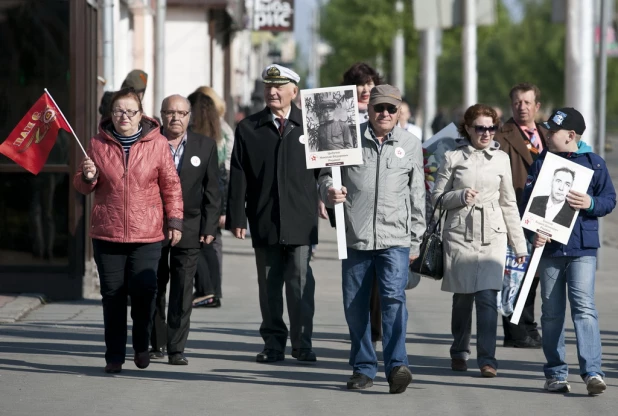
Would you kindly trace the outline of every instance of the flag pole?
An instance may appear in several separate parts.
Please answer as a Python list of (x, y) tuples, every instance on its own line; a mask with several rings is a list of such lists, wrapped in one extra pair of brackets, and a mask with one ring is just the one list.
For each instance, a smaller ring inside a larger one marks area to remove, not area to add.
[(46, 88), (44, 88), (44, 92), (48, 95), (51, 100), (60, 113), (65, 122), (69, 127), (77, 143), (85, 156), (88, 157), (88, 156), (84, 148), (75, 133), (72, 127), (62, 112), (62, 111)]

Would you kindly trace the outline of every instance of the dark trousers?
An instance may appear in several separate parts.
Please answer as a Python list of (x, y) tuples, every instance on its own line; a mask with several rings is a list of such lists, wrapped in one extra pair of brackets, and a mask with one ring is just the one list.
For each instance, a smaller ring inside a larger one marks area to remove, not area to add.
[(152, 327), (152, 320), (155, 309), (155, 300), (157, 289), (157, 266), (161, 253), (161, 243), (116, 243), (93, 239), (94, 257), (98, 270), (100, 282), (104, 317), (106, 351), (105, 356), (107, 363), (125, 363), (127, 332), (127, 295), (131, 295), (132, 342), (135, 353), (140, 353), (148, 350), (148, 343)]
[(262, 323), (260, 329), (260, 333), (265, 343), (265, 348), (284, 352), (287, 340), (288, 330), (283, 319), (283, 287), (285, 283), (286, 296), (290, 325), (290, 341), (293, 349), (309, 349), (313, 347), (311, 341), (313, 326), (315, 281), (309, 264), (311, 250), (311, 246), (270, 245), (255, 248), (258, 279), (260, 308), (262, 316)]
[(537, 324), (534, 319), (534, 309), (537, 288), (539, 284), (539, 277), (534, 277), (529, 293), (524, 306), (520, 320), (518, 325), (515, 325), (510, 322), (511, 316), (506, 317), (502, 317), (504, 332), (504, 340), (523, 340), (529, 335), (538, 336)]
[(480, 369), (487, 364), (497, 370), (497, 362), (495, 358), (497, 327), (497, 290), (483, 290), (475, 293), (453, 295), (453, 303), (451, 325), (451, 329), (454, 340), (450, 350), (451, 358), (467, 360), (471, 352), (470, 347), (472, 315), (473, 306), (476, 305), (477, 343), (477, 363)]
[(195, 297), (199, 297), (213, 295), (219, 298), (221, 297), (221, 267), (216, 244), (220, 247), (221, 243), (217, 241), (219, 237), (210, 244), (203, 244), (198, 256), (197, 269), (195, 276)]
[[(193, 280), (197, 266), (197, 262), (200, 250), (199, 248), (178, 248), (167, 245), (162, 248), (157, 275), (158, 292), (156, 299), (156, 311), (154, 319), (154, 326), (151, 337), (151, 344), (154, 350), (166, 347), (169, 355), (184, 352), (186, 342), (189, 334), (192, 305)], [(166, 323), (165, 305), (166, 301), (166, 288), (169, 281), (170, 287), (169, 303)]]

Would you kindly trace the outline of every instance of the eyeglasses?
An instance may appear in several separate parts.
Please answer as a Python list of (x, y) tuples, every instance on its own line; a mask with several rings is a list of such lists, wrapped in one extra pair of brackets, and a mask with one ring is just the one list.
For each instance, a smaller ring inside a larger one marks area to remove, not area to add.
[(135, 116), (139, 111), (140, 110), (114, 110), (112, 113), (113, 116), (119, 118), (123, 116), (123, 115), (127, 115), (128, 118), (131, 118)]
[(393, 114), (397, 113), (398, 109), (397, 106), (391, 105), (377, 104), (379, 105), (374, 105), (373, 108), (376, 113), (383, 113), (385, 109), (386, 110), (387, 110), (389, 114)]
[(172, 118), (177, 116), (179, 118), (183, 118), (187, 116), (190, 112), (191, 111), (176, 111), (172, 110), (166, 111), (168, 110), (162, 110), (161, 113), (164, 117), (168, 118)]
[(486, 133), (484, 132), (494, 133), (497, 131), (498, 127), (499, 126), (494, 125), (490, 126), (480, 126), (476, 125), (472, 127), (474, 127), (476, 134), (480, 134), (479, 135)]

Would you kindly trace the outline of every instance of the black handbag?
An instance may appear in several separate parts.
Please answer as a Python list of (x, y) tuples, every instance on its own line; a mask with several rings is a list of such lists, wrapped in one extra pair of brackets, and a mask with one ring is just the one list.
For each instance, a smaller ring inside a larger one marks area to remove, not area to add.
[[(448, 212), (442, 208), (443, 193), (436, 202), (428, 226), (421, 243), (419, 257), (412, 262), (409, 269), (414, 273), (440, 281), (443, 277), (444, 266), (443, 251), (441, 231), (441, 225), (443, 216)], [(436, 222), (431, 223), (439, 206), (440, 213)]]

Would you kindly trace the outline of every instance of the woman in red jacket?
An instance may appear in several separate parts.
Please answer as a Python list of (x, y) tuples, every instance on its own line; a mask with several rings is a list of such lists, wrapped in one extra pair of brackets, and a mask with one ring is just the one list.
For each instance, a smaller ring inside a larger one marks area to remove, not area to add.
[(175, 245), (181, 239), (183, 204), (180, 183), (167, 141), (159, 132), (159, 125), (154, 119), (144, 116), (141, 101), (133, 89), (129, 88), (116, 92), (111, 101), (111, 118), (101, 120), (98, 134), (90, 140), (88, 154), (74, 177), (74, 187), (84, 195), (94, 192), (90, 231), (100, 280), (104, 317), (107, 373), (119, 373), (125, 360), (127, 333), (127, 295), (131, 296), (132, 337), (135, 363), (138, 368), (146, 368), (150, 361), (148, 349), (157, 288), (157, 267), (161, 251), (161, 242), (164, 238), (164, 217), (171, 244)]

